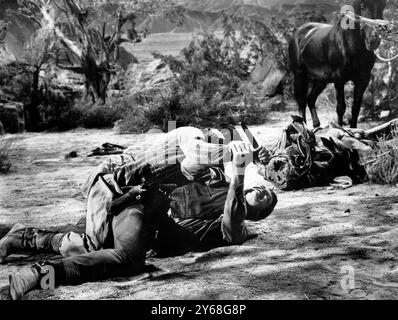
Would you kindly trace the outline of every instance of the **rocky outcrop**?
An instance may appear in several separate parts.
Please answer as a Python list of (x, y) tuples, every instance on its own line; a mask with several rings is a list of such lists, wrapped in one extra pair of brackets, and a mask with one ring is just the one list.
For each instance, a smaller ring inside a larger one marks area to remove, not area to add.
[[(26, 42), (34, 33), (37, 29), (37, 24), (32, 21), (28, 19), (23, 18), (14, 14), (10, 15), (10, 23), (8, 27), (8, 30), (5, 44), (9, 53), (10, 53), (17, 58), (21, 58), (23, 54), (24, 48)], [(8, 14), (8, 10), (16, 10), (18, 7), (18, 1), (12, 0), (0, 0), (0, 19), (7, 19)], [(0, 62), (1, 65), (1, 59)]]
[(121, 67), (125, 70), (127, 70), (130, 65), (138, 63), (138, 61), (134, 55), (127, 49), (122, 45), (118, 47), (117, 57), (117, 61)]
[(165, 87), (175, 75), (165, 63), (159, 59), (157, 59), (147, 65), (136, 64), (132, 65), (128, 71), (127, 78), (128, 78), (127, 87), (129, 91), (129, 95), (132, 97), (144, 96), (142, 95), (149, 94), (154, 90), (161, 89)]
[(0, 45), (0, 65), (5, 65), (13, 61), (15, 61), (15, 56), (9, 52), (6, 48)]
[(285, 73), (278, 68), (275, 61), (270, 58), (264, 58), (262, 61), (258, 62), (256, 66), (253, 70), (251, 74), (251, 80), (252, 84), (256, 86), (258, 92), (261, 96), (265, 98), (269, 97), (273, 97), (283, 92), (283, 81), (286, 75)]
[(3, 125), (4, 132), (11, 133), (19, 133), (24, 131), (25, 127), (24, 107), (22, 103), (12, 102), (13, 103), (0, 104), (0, 121)]

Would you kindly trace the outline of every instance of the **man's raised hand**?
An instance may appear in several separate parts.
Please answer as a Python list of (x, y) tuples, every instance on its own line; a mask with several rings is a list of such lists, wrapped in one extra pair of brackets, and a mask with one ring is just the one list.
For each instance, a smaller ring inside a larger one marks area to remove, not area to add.
[(232, 162), (233, 170), (234, 174), (241, 176), (245, 175), (245, 170), (249, 163), (253, 161), (253, 147), (248, 143), (240, 141), (234, 141), (228, 144), (228, 149), (232, 156)]

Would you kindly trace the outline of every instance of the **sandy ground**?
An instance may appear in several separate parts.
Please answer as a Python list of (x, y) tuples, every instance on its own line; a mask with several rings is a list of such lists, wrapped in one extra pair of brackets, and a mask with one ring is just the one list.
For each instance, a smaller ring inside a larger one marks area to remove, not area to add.
[[(187, 255), (175, 258), (157, 259), (151, 258), (147, 262), (161, 269), (138, 277), (87, 284), (75, 287), (62, 287), (52, 291), (34, 291), (25, 299), (293, 299), (395, 299), (398, 295), (398, 191), (396, 187), (368, 185), (355, 186), (345, 190), (332, 190), (328, 188), (317, 188), (292, 192), (278, 192), (279, 203), (273, 215), (263, 222), (249, 224), (250, 232), (258, 235), (243, 246), (216, 249), (206, 253)], [(21, 222), (29, 226), (42, 227), (76, 222), (85, 212), (85, 200), (79, 189), (91, 169), (101, 162), (103, 158), (86, 158), (87, 152), (105, 142), (129, 145), (143, 136), (116, 135), (110, 130), (77, 130), (64, 133), (22, 134), (15, 137), (19, 151), (14, 156), (15, 163), (10, 174), (0, 177), (0, 226)], [(274, 143), (289, 120), (288, 115), (271, 114), (269, 124), (253, 129), (261, 141), (269, 146)], [(8, 275), (23, 266), (44, 257), (11, 256), (6, 264), (0, 266), (0, 296), (5, 298)], [(75, 150), (80, 156), (75, 159), (65, 160), (64, 155)], [(321, 114), (321, 119), (330, 118), (332, 114)], [(350, 282), (346, 277), (349, 273), (352, 277)]]

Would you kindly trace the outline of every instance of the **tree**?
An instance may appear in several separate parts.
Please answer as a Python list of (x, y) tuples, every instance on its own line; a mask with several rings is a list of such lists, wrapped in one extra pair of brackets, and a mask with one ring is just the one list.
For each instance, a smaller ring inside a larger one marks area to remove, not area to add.
[[(100, 0), (18, 0), (20, 6), (17, 13), (35, 22), (40, 30), (45, 33), (54, 35), (66, 50), (65, 54), (70, 65), (61, 65), (62, 68), (70, 69), (84, 75), (87, 95), (92, 97), (93, 102), (105, 103), (107, 90), (116, 61), (119, 47), (123, 42), (138, 42), (141, 37), (136, 29), (136, 22), (138, 18), (157, 12), (166, 12), (167, 16), (171, 17), (178, 11), (172, 0), (134, 0), (130, 1)], [(78, 61), (77, 65), (71, 61)]]
[(39, 29), (37, 32), (25, 45), (24, 55), (20, 64), (20, 66), (24, 68), (25, 72), (31, 76), (31, 82), (30, 101), (25, 105), (27, 129), (34, 130), (41, 121), (40, 111), (37, 109), (41, 102), (43, 94), (40, 84), (40, 75), (45, 65), (53, 59), (55, 58), (56, 52), (55, 47), (56, 49), (57, 40), (54, 34), (46, 29)]

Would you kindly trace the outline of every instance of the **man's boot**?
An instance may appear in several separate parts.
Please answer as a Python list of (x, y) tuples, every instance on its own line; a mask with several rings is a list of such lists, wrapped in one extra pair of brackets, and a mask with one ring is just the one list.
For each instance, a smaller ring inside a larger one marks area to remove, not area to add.
[(63, 234), (59, 234), (52, 232), (31, 228), (27, 228), (21, 224), (17, 224), (0, 241), (0, 264), (8, 256), (14, 253), (21, 252), (52, 252), (59, 253), (59, 244)]
[(12, 300), (20, 300), (24, 295), (33, 290), (39, 287), (40, 282), (45, 273), (41, 272), (42, 267), (37, 264), (32, 267), (24, 268), (16, 273), (9, 276), (10, 290), (10, 296)]

